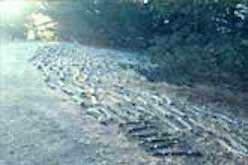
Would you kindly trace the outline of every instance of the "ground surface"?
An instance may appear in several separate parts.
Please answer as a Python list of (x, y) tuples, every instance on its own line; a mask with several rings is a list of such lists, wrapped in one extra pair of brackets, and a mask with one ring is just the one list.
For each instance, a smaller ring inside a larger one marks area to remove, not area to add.
[[(0, 116), (0, 165), (31, 165), (38, 164), (42, 165), (69, 164), (93, 164), (109, 164), (110, 161), (114, 164), (125, 164), (126, 161), (135, 163), (135, 154), (131, 149), (135, 147), (129, 147), (130, 152), (126, 154), (125, 150), (126, 144), (118, 145), (123, 139), (115, 136), (114, 140), (120, 139), (120, 142), (110, 145), (111, 140), (115, 133), (114, 128), (111, 133), (109, 130), (86, 118), (78, 111), (78, 107), (73, 103), (63, 101), (64, 98), (58, 95), (58, 93), (51, 91), (43, 82), (39, 73), (27, 61), (33, 50), (35, 50), (36, 44), (18, 44), (14, 45), (1, 45), (1, 79)], [(109, 152), (113, 154), (108, 157)]]
[[(124, 164), (134, 165), (151, 164), (248, 164), (248, 147), (247, 143), (248, 125), (244, 120), (231, 118), (223, 114), (211, 112), (203, 107), (198, 107), (185, 103), (181, 105), (182, 100), (170, 97), (170, 90), (165, 91), (157, 89), (143, 77), (138, 74), (137, 69), (149, 67), (145, 65), (146, 61), (136, 58), (134, 54), (102, 49), (96, 49), (65, 43), (17, 43), (13, 44), (1, 44), (0, 71), (0, 165), (69, 165), (105, 164), (109, 165)], [(164, 136), (160, 135), (160, 131), (177, 137), (178, 144), (170, 145)]]

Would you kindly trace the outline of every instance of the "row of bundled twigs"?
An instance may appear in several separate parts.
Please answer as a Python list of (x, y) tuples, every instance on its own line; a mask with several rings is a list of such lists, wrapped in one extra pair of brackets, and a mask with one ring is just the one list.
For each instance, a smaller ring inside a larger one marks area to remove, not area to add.
[(176, 100), (171, 102), (166, 94), (161, 93), (144, 88), (141, 89), (130, 85), (132, 81), (145, 81), (145, 78), (132, 70), (133, 66), (138, 64), (129, 59), (129, 53), (121, 55), (121, 52), (108, 50), (100, 50), (101, 54), (94, 54), (94, 49), (80, 46), (58, 43), (39, 47), (30, 61), (43, 73), (44, 79), (48, 86), (54, 89), (60, 90), (71, 96), (72, 100), (79, 104), (87, 114), (94, 117), (102, 124), (118, 124), (122, 133), (139, 146), (152, 155), (160, 157), (171, 155), (176, 156), (193, 156), (197, 157), (212, 153), (221, 152), (230, 153), (237, 156), (248, 157), (248, 123), (242, 120), (234, 119), (223, 114), (214, 113), (203, 107), (198, 107)]

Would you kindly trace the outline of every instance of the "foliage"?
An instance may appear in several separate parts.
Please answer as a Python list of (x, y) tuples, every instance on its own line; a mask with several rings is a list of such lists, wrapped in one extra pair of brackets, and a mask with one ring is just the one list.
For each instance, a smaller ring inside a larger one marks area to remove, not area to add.
[[(248, 77), (246, 73), (248, 70), (247, 44), (248, 38), (248, 2), (245, 0), (180, 0), (176, 1), (172, 0), (149, 0), (145, 3), (141, 0), (77, 0), (67, 2), (74, 4), (73, 11), (61, 14), (53, 13), (60, 25), (61, 35), (68, 34), (85, 44), (91, 44), (105, 46), (138, 49), (146, 50), (151, 56), (155, 63), (159, 63), (161, 67), (157, 76), (157, 80), (168, 80), (174, 83), (187, 83), (208, 81), (212, 83), (227, 83), (233, 86), (240, 85), (244, 87), (248, 81)], [(57, 5), (56, 8), (60, 11), (67, 11), (68, 5)]]
[[(212, 82), (220, 84), (226, 83), (235, 86), (239, 85), (246, 87), (248, 81), (247, 77), (248, 65), (247, 61), (248, 57), (246, 54), (247, 48), (246, 42), (248, 37), (247, 33), (248, 17), (248, 10), (244, 5), (243, 9), (236, 8), (242, 6), (240, 1), (230, 1), (226, 0), (218, 1), (198, 1), (192, 0), (170, 1), (153, 0), (153, 10), (159, 10), (160, 23), (157, 31), (159, 31), (158, 36), (153, 39), (153, 46), (150, 47), (149, 50), (155, 62), (160, 64), (162, 71), (159, 77), (177, 83), (192, 83), (192, 81), (199, 82)], [(164, 20), (168, 20), (165, 24)]]
[[(119, 47), (130, 48), (142, 48), (146, 46), (147, 42), (145, 41), (152, 37), (150, 33), (148, 28), (152, 23), (151, 17), (148, 10), (143, 6), (142, 6), (130, 1), (107, 0), (95, 1), (86, 0), (82, 1), (77, 1), (57, 4), (52, 2), (51, 8), (54, 8), (54, 6), (60, 11), (65, 11), (65, 13), (51, 13), (60, 24), (61, 33), (62, 37), (65, 33), (65, 32), (69, 34), (74, 37), (80, 38), (81, 42), (87, 44), (91, 44), (103, 46)], [(73, 11), (69, 11), (68, 6), (72, 6)]]

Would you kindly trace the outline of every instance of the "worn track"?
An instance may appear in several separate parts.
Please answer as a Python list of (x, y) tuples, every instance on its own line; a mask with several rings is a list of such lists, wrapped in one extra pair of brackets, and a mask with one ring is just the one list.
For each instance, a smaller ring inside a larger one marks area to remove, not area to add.
[(152, 155), (160, 157), (169, 155), (180, 156), (201, 156), (220, 152), (229, 153), (235, 156), (244, 157), (248, 157), (248, 124), (247, 122), (229, 117), (224, 114), (214, 113), (203, 107), (194, 106), (185, 102), (183, 103), (178, 100), (171, 102), (167, 95), (148, 89), (127, 85), (135, 81), (145, 81), (145, 78), (135, 72), (133, 68), (137, 66), (140, 67), (149, 68), (148, 64), (143, 61), (141, 66), (136, 58), (132, 59), (129, 53), (122, 55), (117, 51), (103, 50), (98, 54), (91, 54), (91, 48), (82, 47), (78, 45), (60, 44), (50, 44), (39, 48), (30, 60), (33, 65), (43, 73), (44, 80), (50, 88), (60, 90), (70, 96), (75, 102), (81, 106), (83, 111), (92, 116), (103, 124), (118, 124), (122, 133), (126, 135), (131, 140)]

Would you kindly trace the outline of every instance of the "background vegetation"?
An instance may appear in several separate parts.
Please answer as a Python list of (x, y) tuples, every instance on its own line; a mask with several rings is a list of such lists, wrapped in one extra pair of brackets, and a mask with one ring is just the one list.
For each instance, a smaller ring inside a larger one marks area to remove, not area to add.
[(157, 70), (149, 72), (142, 72), (152, 81), (167, 81), (171, 83), (191, 85), (197, 83), (202, 83), (218, 85), (230, 87), (235, 89), (248, 90), (248, 17), (248, 1), (244, 0), (142, 0), (73, 0), (67, 1), (48, 1), (47, 9), (45, 12), (58, 22), (58, 35), (59, 39), (69, 41), (76, 40), (89, 45), (139, 50), (152, 57), (154, 63), (158, 63), (160, 67)]

